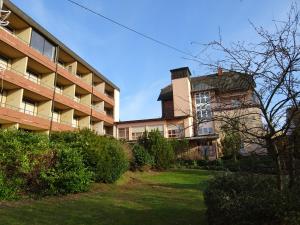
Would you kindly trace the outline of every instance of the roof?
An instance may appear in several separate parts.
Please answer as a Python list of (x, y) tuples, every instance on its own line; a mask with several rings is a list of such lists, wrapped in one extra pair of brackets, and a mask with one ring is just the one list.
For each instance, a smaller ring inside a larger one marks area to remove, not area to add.
[[(249, 75), (232, 71), (228, 72), (223, 72), (222, 76), (218, 76), (218, 74), (213, 74), (201, 76), (193, 77), (190, 78), (192, 92), (212, 90), (216, 90), (222, 92), (234, 91), (243, 90), (249, 90), (254, 82), (251, 76)], [(158, 101), (165, 100), (170, 100), (173, 98), (173, 94), (172, 85), (168, 85), (162, 89), (158, 98)]]
[(158, 118), (144, 119), (136, 120), (122, 121), (116, 122), (116, 124), (120, 124), (135, 123), (140, 123), (155, 122), (170, 121), (174, 120), (183, 119), (187, 118), (189, 116), (177, 116), (179, 117), (167, 118), (161, 118), (163, 117)]
[(34, 28), (42, 34), (48, 39), (52, 42), (58, 46), (75, 59), (90, 70), (96, 75), (99, 77), (114, 88), (118, 90), (121, 90), (116, 85), (109, 80), (102, 74), (94, 68), (69, 48), (50, 33), (44, 28), (40, 25), (14, 4), (9, 0), (4, 0), (4, 5), (11, 10), (15, 14), (22, 19), (27, 22), (30, 26)]

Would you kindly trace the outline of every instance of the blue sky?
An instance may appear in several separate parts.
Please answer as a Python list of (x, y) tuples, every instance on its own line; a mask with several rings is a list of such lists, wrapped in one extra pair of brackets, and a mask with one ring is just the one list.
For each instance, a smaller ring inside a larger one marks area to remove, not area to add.
[[(170, 74), (169, 70), (184, 66), (189, 66), (193, 76), (199, 75), (211, 72), (192, 61), (185, 59), (184, 55), (154, 43), (70, 4), (65, 0), (11, 0), (18, 6), (84, 59), (106, 76), (121, 89), (121, 100), (120, 116), (121, 120), (125, 120), (161, 117), (161, 106), (157, 99), (161, 88), (170, 83)], [(192, 54), (198, 54), (201, 46), (190, 42), (205, 43), (217, 39), (220, 28), (224, 40), (229, 43), (236, 41), (255, 41), (255, 35), (250, 25), (249, 20), (256, 24), (272, 29), (273, 25), (272, 20), (284, 19), (293, 0), (169, 0), (76, 0), (76, 1), (126, 25)]]

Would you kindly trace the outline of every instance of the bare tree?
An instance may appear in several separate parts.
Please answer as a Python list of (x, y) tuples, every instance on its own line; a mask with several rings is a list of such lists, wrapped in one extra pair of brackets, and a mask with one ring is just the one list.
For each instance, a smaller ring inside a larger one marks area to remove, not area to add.
[[(243, 119), (247, 116), (243, 110), (236, 110), (237, 113), (228, 115), (222, 113), (212, 118), (229, 124), (233, 121), (241, 121), (237, 130), (249, 138), (247, 141), (259, 144), (263, 148), (267, 149), (268, 152), (273, 158), (276, 163), (278, 189), (283, 190), (283, 182), (282, 167), (280, 158), (281, 152), (277, 143), (285, 137), (289, 130), (294, 116), (292, 112), (287, 118), (286, 113), (289, 108), (293, 108), (299, 111), (300, 87), (300, 77), (299, 73), (300, 67), (300, 53), (299, 12), (296, 5), (292, 5), (287, 17), (287, 21), (274, 21), (274, 31), (269, 31), (262, 27), (258, 27), (251, 24), (258, 37), (259, 41), (255, 43), (236, 42), (227, 47), (224, 43), (221, 38), (206, 45), (205, 48), (211, 50), (217, 50), (224, 58), (215, 62), (208, 62), (204, 60), (198, 60), (201, 64), (214, 69), (218, 68), (220, 63), (225, 70), (238, 72), (245, 76), (243, 80), (251, 86), (255, 96), (263, 121), (263, 127), (253, 127), (249, 128), (247, 121)], [(244, 108), (253, 103), (245, 101), (243, 104)], [(237, 120), (232, 120), (232, 118), (240, 118)]]

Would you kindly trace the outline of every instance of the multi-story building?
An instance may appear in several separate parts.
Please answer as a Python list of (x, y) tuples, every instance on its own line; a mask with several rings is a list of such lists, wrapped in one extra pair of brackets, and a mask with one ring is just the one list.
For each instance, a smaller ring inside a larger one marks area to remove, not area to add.
[(0, 121), (0, 127), (5, 128), (15, 127), (15, 128), (41, 132), (73, 130), (79, 128), (89, 128), (95, 130), (98, 134), (114, 135), (117, 133), (113, 123), (119, 120), (119, 88), (111, 82), (104, 76), (81, 58), (8, 0), (4, 0), (4, 4), (3, 9), (12, 11), (8, 19), (9, 25), (0, 27)]
[[(250, 76), (234, 72), (224, 72), (220, 69), (214, 74), (204, 76), (192, 77), (188, 67), (171, 70), (171, 77), (172, 83), (161, 90), (158, 100), (161, 101), (162, 109), (162, 117), (154, 119), (127, 121), (118, 122), (118, 138), (130, 141), (135, 141), (142, 135), (144, 131), (159, 130), (165, 138), (186, 138), (190, 143), (190, 149), (183, 155), (184, 157), (199, 158), (207, 157), (213, 159), (218, 157), (222, 152), (220, 141), (224, 135), (221, 128), (224, 123), (224, 119), (238, 118), (242, 118), (250, 129), (262, 127), (262, 122), (256, 98), (253, 91), (254, 83)], [(258, 146), (254, 144), (243, 143), (240, 150), (246, 152), (255, 151)]]

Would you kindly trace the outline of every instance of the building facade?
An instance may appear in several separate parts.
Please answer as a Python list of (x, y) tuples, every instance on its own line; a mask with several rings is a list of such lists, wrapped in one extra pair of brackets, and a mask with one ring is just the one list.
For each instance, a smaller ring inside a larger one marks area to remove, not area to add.
[[(234, 72), (224, 72), (220, 68), (217, 73), (203, 76), (192, 77), (188, 67), (171, 70), (171, 84), (161, 90), (158, 101), (161, 101), (162, 109), (162, 117), (154, 119), (129, 121), (124, 121), (117, 123), (118, 129), (118, 138), (130, 141), (135, 141), (142, 135), (144, 131), (159, 130), (165, 138), (184, 138), (190, 141), (190, 149), (185, 152), (181, 156), (185, 158), (200, 159), (206, 158), (215, 159), (222, 155), (221, 139), (224, 135), (221, 129), (225, 123), (223, 119), (242, 118), (250, 129), (262, 128), (262, 123), (260, 111), (253, 91), (254, 81), (247, 75)], [(244, 153), (257, 150), (258, 146), (254, 144), (248, 144), (244, 141), (240, 150)]]
[(116, 136), (116, 131), (115, 122), (119, 121), (119, 88), (115, 85), (76, 54), (53, 36), (8, 0), (4, 0), (4, 4), (3, 9), (12, 11), (8, 19), (9, 25), (0, 28), (0, 128), (13, 128), (22, 129), (39, 132), (60, 131), (89, 128), (101, 135), (112, 135)]

